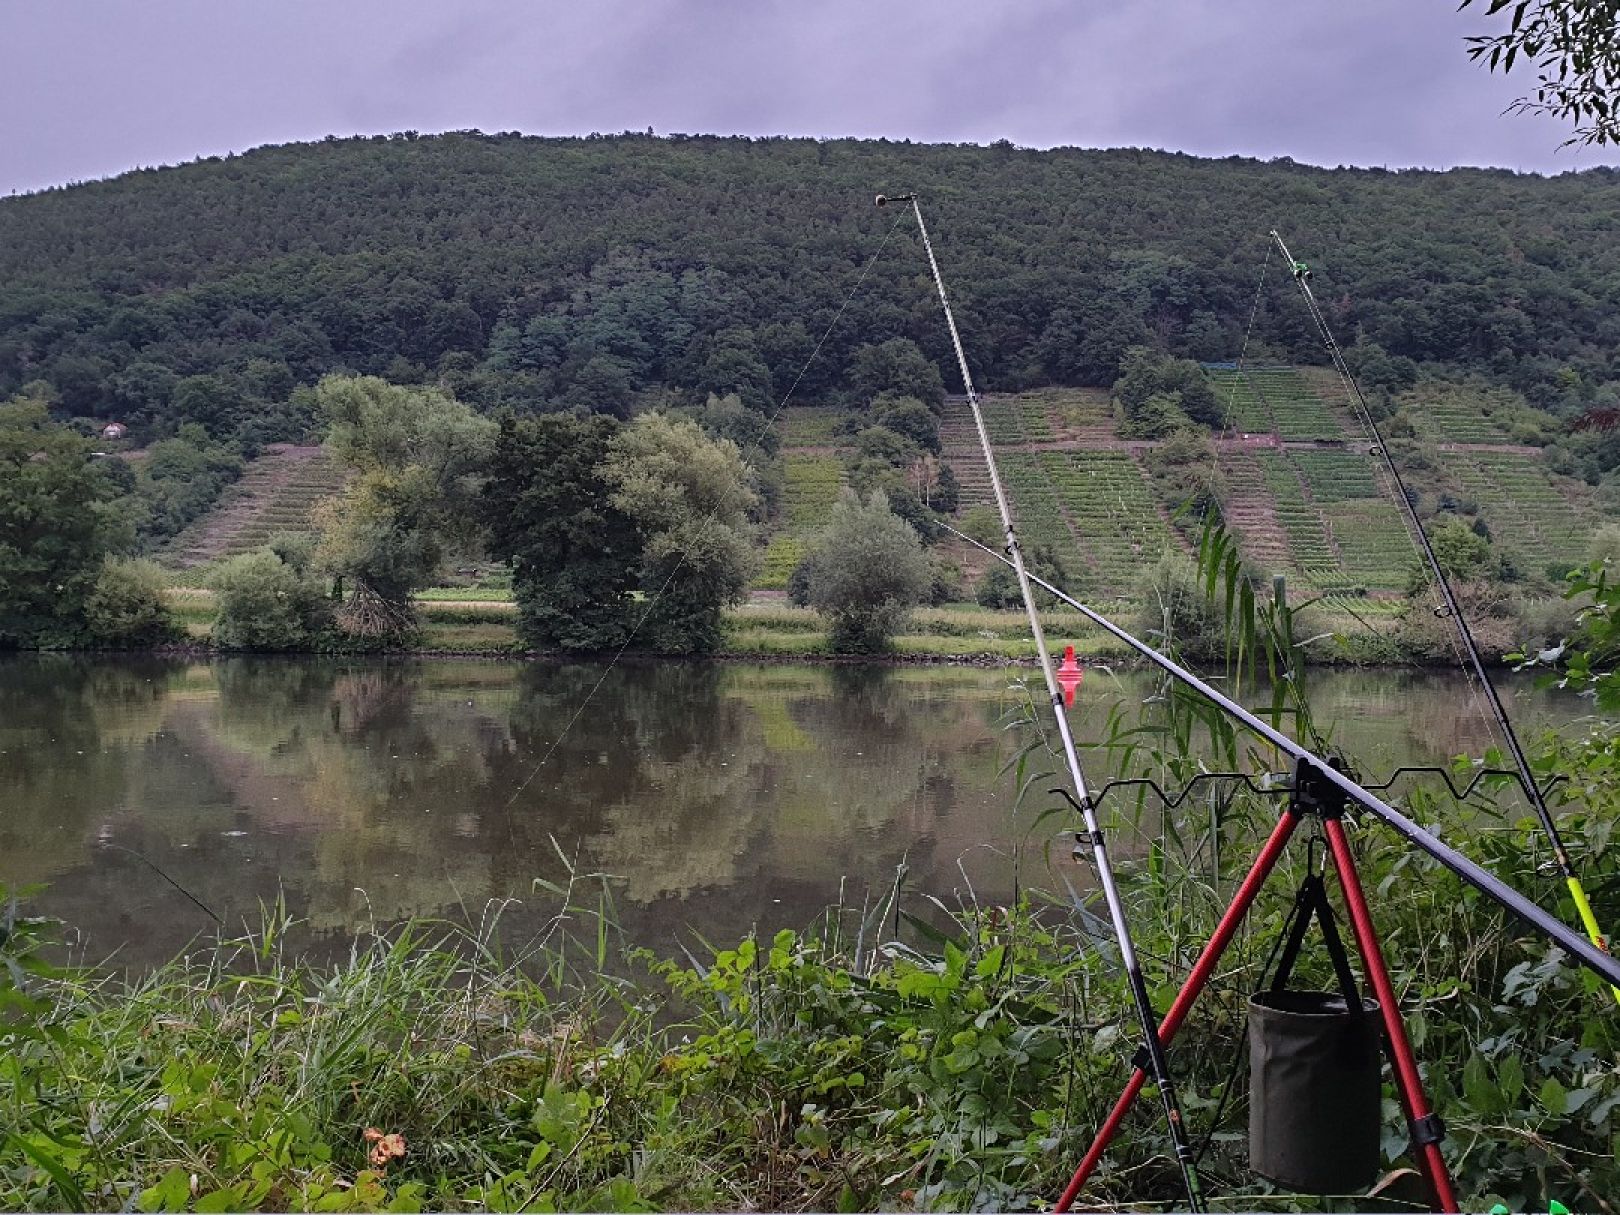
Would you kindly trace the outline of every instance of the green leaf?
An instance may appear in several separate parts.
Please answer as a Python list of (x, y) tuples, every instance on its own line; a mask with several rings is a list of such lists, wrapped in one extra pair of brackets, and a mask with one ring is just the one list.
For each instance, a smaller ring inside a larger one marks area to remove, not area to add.
[(136, 1204), (140, 1210), (148, 1212), (158, 1211), (175, 1212), (184, 1210), (190, 1197), (189, 1174), (183, 1169), (177, 1166), (170, 1169), (156, 1184), (141, 1192)]
[(1517, 1055), (1509, 1055), (1498, 1068), (1498, 1084), (1505, 1107), (1511, 1107), (1524, 1089), (1524, 1075), (1522, 1063)]
[(1548, 1077), (1542, 1084), (1538, 1097), (1541, 1105), (1551, 1114), (1558, 1115), (1565, 1113), (1567, 1104), (1567, 1093), (1564, 1087), (1556, 1078)]
[(243, 1195), (235, 1186), (227, 1186), (203, 1195), (196, 1200), (193, 1210), (200, 1213), (211, 1212), (215, 1213), (239, 1210), (244, 1208)]
[(1478, 1113), (1497, 1113), (1503, 1106), (1500, 1092), (1490, 1079), (1486, 1062), (1480, 1054), (1472, 1054), (1464, 1067), (1462, 1077), (1463, 1094), (1470, 1106)]
[(90, 1210), (83, 1191), (53, 1154), (42, 1145), (12, 1134), (8, 1140), (31, 1159), (51, 1177), (66, 1199), (68, 1208), (79, 1210)]

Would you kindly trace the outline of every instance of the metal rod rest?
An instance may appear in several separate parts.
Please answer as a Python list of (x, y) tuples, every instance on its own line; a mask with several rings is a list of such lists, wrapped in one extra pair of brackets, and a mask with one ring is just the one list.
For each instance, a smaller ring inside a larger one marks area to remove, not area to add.
[[(1028, 579), (1182, 683), (1196, 691), (1293, 759), (1308, 761), (1355, 802), (1504, 909), (1512, 913), (1612, 985), (1620, 985), (1620, 962), (1484, 869), (1455, 850), (1351, 778), (1329, 766), (1326, 760), (1275, 728), (1162, 653), (1037, 575), (1030, 574)], [(943, 523), (944, 529), (1005, 563), (1007, 557)]]

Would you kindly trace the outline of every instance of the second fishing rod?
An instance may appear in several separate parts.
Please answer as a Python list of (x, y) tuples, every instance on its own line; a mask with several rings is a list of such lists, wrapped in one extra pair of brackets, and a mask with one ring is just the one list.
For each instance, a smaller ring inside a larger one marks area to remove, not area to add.
[(1135, 949), (1120, 893), (1066, 715), (1063, 695), (1057, 680), (1009, 505), (944, 282), (923, 218), (917, 194), (876, 196), (877, 207), (906, 203), (911, 205), (947, 324), (1005, 536), (1007, 552), (1022, 596), (1073, 791), (1073, 801), (1082, 813), (1099, 885), (1102, 889), (1133, 1004), (1142, 1028), (1141, 1067), (1158, 1089), (1176, 1159), (1187, 1193), (1190, 1212), (1206, 1211), (1204, 1195), (1159, 1032), (1159, 1025)]
[[(1344, 385), (1351, 404), (1390, 477), (1406, 521), (1442, 601), (1439, 613), (1450, 617), (1473, 675), (1477, 679), (1491, 714), (1507, 746), (1524, 793), (1552, 849), (1554, 859), (1584, 930), (1595, 947), (1607, 951), (1608, 945), (1555, 820), (1536, 779), (1515, 728), (1484, 661), (1447, 574), (1436, 553), (1396, 463), (1316, 299), (1311, 284), (1313, 273), (1305, 263), (1296, 261), (1278, 230), (1269, 232), (1298, 286), (1316, 329)], [(1610, 987), (1615, 1000), (1620, 1004), (1620, 987)]]

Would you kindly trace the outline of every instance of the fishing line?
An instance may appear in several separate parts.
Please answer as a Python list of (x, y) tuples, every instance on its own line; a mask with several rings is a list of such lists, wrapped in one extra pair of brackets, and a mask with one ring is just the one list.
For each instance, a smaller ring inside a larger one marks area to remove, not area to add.
[[(1550, 844), (1557, 865), (1586, 934), (1595, 948), (1607, 952), (1607, 944), (1584, 888), (1502, 700), (1485, 667), (1477, 645), (1415, 507), (1398, 468), (1337, 343), (1310, 286), (1311, 272), (1307, 264), (1295, 260), (1277, 230), (1270, 234), (1299, 287), (1312, 318), (1362, 424), (1374, 444), (1373, 454), (1381, 456), (1415, 541), (1427, 563), (1433, 581), (1443, 600), (1443, 613), (1449, 615), (1520, 777), (1527, 798)], [(1620, 985), (1610, 988), (1616, 1001), (1620, 1003)]]
[[(629, 633), (563, 728), (530, 773), (517, 787), (502, 808), (509, 809), (554, 754), (619, 662), (656, 608), (673, 580), (687, 562), (689, 547), (682, 549), (677, 560)], [(854, 284), (788, 388), (769, 415), (764, 429), (769, 430), (794, 394), (884, 251), (905, 216), (901, 213), (889, 228), (876, 250), (866, 261)], [(719, 513), (722, 504), (717, 502), (699, 526), (697, 539), (701, 539)], [(757, 440), (744, 456), (745, 464), (762, 449), (762, 442)]]
[(125, 853), (149, 867), (219, 925), (223, 926), (224, 919), (177, 880), (144, 854), (134, 849), (106, 841), (100, 841), (97, 846), (106, 849)]
[(1074, 793), (1073, 804), (1080, 810), (1131, 996), (1144, 1037), (1140, 1053), (1142, 1069), (1153, 1077), (1164, 1111), (1166, 1123), (1192, 1212), (1205, 1211), (1204, 1195), (1160, 1036), (1159, 1024), (1136, 953), (1125, 910), (1065, 712), (1064, 697), (1054, 673), (1040, 615), (987, 428), (946, 289), (922, 215), (917, 193), (888, 197), (877, 195), (877, 206), (909, 202), (925, 250), (952, 343), (1006, 539), (1006, 547), (1025, 608)]

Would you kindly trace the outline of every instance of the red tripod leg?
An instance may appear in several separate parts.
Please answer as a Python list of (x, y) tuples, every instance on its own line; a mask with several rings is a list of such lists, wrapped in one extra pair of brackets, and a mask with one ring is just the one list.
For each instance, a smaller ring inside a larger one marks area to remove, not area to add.
[[(1167, 1048), (1214, 971), (1241, 922), (1277, 862), (1301, 817), (1291, 808), (1279, 820), (1250, 869), (1159, 1026), (1157, 1035), (1162, 1045)], [(1146, 1072), (1138, 1067), (1105, 1121), (1055, 1207), (1057, 1213), (1067, 1212), (1101, 1159), (1145, 1083)]]
[[(1337, 818), (1327, 817), (1324, 826), (1367, 975), (1380, 1006), (1397, 1086), (1408, 1122), (1416, 1135), (1419, 1128), (1428, 1124), (1433, 1112), (1423, 1088), (1421, 1076), (1404, 1025), (1343, 825)], [(1431, 1140), (1415, 1145), (1418, 1163), (1440, 1212), (1458, 1212), (1452, 1179), (1436, 1141)]]

